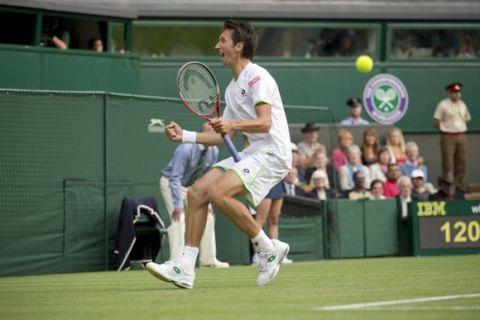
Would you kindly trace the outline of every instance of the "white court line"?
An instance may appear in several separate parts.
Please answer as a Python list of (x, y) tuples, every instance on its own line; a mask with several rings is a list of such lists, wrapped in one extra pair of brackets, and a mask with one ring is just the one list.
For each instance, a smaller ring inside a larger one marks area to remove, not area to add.
[(444, 296), (428, 297), (408, 299), (397, 300), (387, 301), (380, 301), (368, 303), (363, 303), (340, 305), (329, 306), (321, 307), (317, 307), (313, 309), (316, 311), (331, 311), (346, 310), (363, 309), (373, 307), (377, 307), (395, 305), (414, 303), (449, 300), (467, 298), (473, 298), (480, 297), (480, 293), (474, 293), (470, 294), (464, 294)]

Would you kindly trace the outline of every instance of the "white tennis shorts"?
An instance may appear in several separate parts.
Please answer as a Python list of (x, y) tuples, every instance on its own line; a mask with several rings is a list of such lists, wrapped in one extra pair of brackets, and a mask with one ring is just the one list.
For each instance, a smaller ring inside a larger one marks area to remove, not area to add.
[(251, 154), (240, 152), (239, 155), (242, 160), (236, 164), (232, 157), (228, 158), (217, 163), (212, 167), (218, 167), (227, 170), (232, 170), (239, 176), (249, 193), (245, 196), (247, 200), (253, 207), (257, 207), (273, 186), (282, 180), (289, 173), (289, 168), (284, 165), (278, 157), (271, 153), (263, 153), (259, 152)]

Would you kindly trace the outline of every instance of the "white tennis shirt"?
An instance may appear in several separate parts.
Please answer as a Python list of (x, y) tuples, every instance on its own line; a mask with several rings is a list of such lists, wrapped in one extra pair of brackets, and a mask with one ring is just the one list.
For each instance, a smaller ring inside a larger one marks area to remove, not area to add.
[(258, 103), (265, 103), (272, 105), (272, 125), (269, 133), (260, 133), (244, 132), (250, 142), (250, 146), (244, 150), (245, 153), (268, 152), (278, 156), (287, 167), (291, 169), (292, 156), (290, 135), (285, 112), (278, 87), (272, 76), (263, 68), (254, 63), (250, 62), (243, 70), (236, 81), (232, 79), (225, 92), (225, 96), (226, 106), (222, 117), (228, 120), (249, 120), (257, 118), (255, 107)]

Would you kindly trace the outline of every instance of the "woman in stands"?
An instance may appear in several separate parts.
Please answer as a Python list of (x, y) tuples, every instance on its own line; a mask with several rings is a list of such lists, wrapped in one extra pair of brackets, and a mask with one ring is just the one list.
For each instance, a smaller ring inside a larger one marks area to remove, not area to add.
[(404, 137), (401, 129), (394, 127), (389, 130), (387, 134), (386, 146), (389, 150), (392, 163), (400, 164), (406, 161), (407, 157), (406, 156), (406, 151)]
[(362, 162), (365, 166), (369, 167), (373, 164), (378, 162), (378, 153), (380, 149), (380, 140), (377, 131), (373, 128), (367, 128), (364, 132), (363, 136), (362, 149)]

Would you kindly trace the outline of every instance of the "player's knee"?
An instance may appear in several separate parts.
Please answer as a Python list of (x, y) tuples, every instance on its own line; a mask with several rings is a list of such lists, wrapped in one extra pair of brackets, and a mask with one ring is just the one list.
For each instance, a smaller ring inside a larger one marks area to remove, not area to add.
[(189, 188), (187, 194), (187, 198), (189, 203), (195, 202), (198, 203), (204, 201), (202, 202), (207, 202), (205, 196), (207, 191), (203, 190), (194, 184), (194, 185)]
[(224, 197), (223, 196), (218, 190), (216, 190), (214, 186), (210, 186), (207, 191), (206, 196), (209, 202), (216, 206), (220, 206), (221, 202), (222, 202)]

